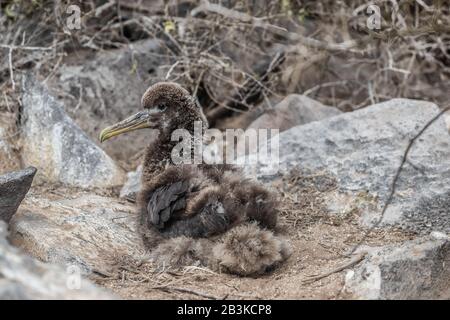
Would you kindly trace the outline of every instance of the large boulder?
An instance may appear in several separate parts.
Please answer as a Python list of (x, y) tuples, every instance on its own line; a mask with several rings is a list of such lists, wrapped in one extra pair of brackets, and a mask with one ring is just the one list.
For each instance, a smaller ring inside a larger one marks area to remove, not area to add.
[(23, 299), (115, 299), (113, 295), (97, 287), (90, 282), (82, 278), (80, 274), (74, 269), (65, 269), (56, 265), (46, 264), (24, 254), (18, 249), (10, 245), (7, 240), (7, 226), (4, 222), (0, 221), (0, 300)]
[[(260, 165), (246, 167), (248, 172), (255, 172), (262, 181), (270, 181), (279, 174), (289, 172), (294, 167), (306, 172), (324, 172), (337, 181), (338, 188), (327, 195), (327, 204), (331, 213), (344, 214), (356, 209), (362, 213), (362, 223), (369, 226), (380, 218), (381, 209), (389, 195), (394, 177), (399, 167), (409, 142), (440, 110), (434, 103), (403, 99), (395, 99), (390, 101), (374, 105), (358, 111), (344, 114), (293, 128), (279, 135), (279, 163), (260, 160)], [(450, 137), (443, 118), (439, 118), (414, 143), (396, 185), (396, 191), (392, 202), (385, 214), (382, 225), (398, 226), (417, 233), (428, 234), (431, 230), (450, 233)], [(276, 170), (265, 170), (269, 167)]]
[(91, 141), (88, 137), (63, 110), (61, 104), (56, 101), (54, 97), (50, 95), (46, 88), (33, 77), (29, 75), (24, 77), (22, 102), (23, 106), (22, 123), (22, 136), (23, 144), (22, 157), (25, 164), (37, 167), (39, 171), (38, 178), (43, 177), (47, 180), (85, 188), (90, 187), (108, 187), (120, 185), (124, 179), (124, 173), (104, 151)]
[(30, 166), (29, 168), (19, 171), (6, 174), (0, 176), (0, 220), (7, 222), (9, 222), (11, 218), (15, 213), (20, 204), (30, 188), (34, 177), (36, 173), (36, 168)]
[[(135, 42), (119, 49), (103, 51), (98, 51), (94, 54), (90, 53), (85, 56), (78, 53), (66, 59), (49, 85), (53, 93), (62, 103), (66, 111), (92, 140), (97, 141), (99, 133), (103, 128), (124, 119), (139, 110), (141, 97), (149, 85), (164, 79), (165, 74), (162, 74), (161, 65), (170, 65), (170, 62), (165, 60), (165, 54), (159, 41), (154, 38)], [(108, 143), (101, 146), (107, 153), (116, 160), (121, 160), (129, 164), (131, 157), (150, 141), (150, 132), (142, 132), (133, 132), (115, 138), (113, 143)]]
[(258, 129), (262, 128), (273, 129), (278, 129), (282, 132), (293, 127), (309, 123), (315, 121), (319, 121), (326, 118), (343, 113), (335, 108), (326, 106), (315, 100), (303, 95), (291, 94), (273, 108), (268, 110), (249, 125), (249, 128)]
[(346, 275), (345, 291), (353, 297), (361, 299), (450, 299), (450, 239), (447, 235), (434, 231), (431, 235), (398, 245), (390, 245), (382, 247), (368, 248), (360, 248), (368, 251), (368, 257), (354, 270), (348, 271)]
[(10, 239), (13, 244), (43, 261), (55, 263), (65, 266), (76, 266), (85, 275), (95, 272), (101, 274), (108, 274), (113, 264), (122, 257), (141, 254), (145, 251), (139, 235), (136, 231), (136, 224), (137, 220), (134, 207), (124, 201), (112, 198), (86, 193), (78, 193), (68, 190), (63, 192), (64, 196), (49, 197), (48, 195), (30, 193), (10, 223)]

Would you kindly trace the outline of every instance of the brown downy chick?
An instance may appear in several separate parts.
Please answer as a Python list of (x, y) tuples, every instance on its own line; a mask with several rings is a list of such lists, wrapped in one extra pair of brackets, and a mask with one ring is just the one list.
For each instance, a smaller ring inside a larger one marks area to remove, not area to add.
[[(227, 271), (242, 274), (250, 273), (239, 272), (240, 268), (231, 266), (233, 258), (241, 264), (247, 264), (246, 269), (261, 271), (271, 264), (277, 263), (285, 258), (279, 240), (269, 231), (259, 229), (261, 227), (273, 229), (276, 225), (277, 209), (275, 198), (267, 189), (242, 177), (241, 171), (231, 165), (211, 165), (177, 164), (173, 162), (172, 151), (179, 141), (172, 141), (172, 133), (178, 129), (185, 129), (194, 137), (194, 122), (200, 121), (202, 133), (208, 126), (201, 109), (187, 91), (177, 84), (163, 82), (151, 86), (142, 97), (143, 110), (121, 122), (103, 130), (100, 137), (102, 142), (110, 137), (129, 131), (145, 128), (159, 129), (159, 136), (147, 148), (143, 165), (142, 188), (138, 195), (138, 206), (140, 215), (139, 228), (145, 244), (149, 250), (154, 250), (154, 256), (160, 252), (162, 261), (168, 255), (183, 252), (187, 242), (198, 248), (205, 237), (222, 242), (222, 247), (211, 246), (209, 250), (193, 250), (200, 252), (209, 252), (208, 257), (197, 257), (203, 264), (205, 259), (223, 253), (224, 257), (236, 257), (226, 259), (221, 265), (227, 266)], [(257, 264), (242, 247), (234, 252), (231, 248), (242, 240), (242, 246), (255, 247), (252, 252), (261, 258)], [(185, 257), (178, 259), (171, 257), (168, 262), (175, 264), (182, 264), (190, 260)], [(240, 225), (248, 221), (255, 221), (260, 227), (244, 228)], [(161, 249), (167, 246), (172, 246), (170, 252)], [(189, 241), (179, 241), (180, 237), (188, 237)], [(239, 252), (246, 252), (244, 257), (239, 257)], [(279, 254), (270, 254), (275, 250)], [(253, 269), (248, 264), (255, 264)], [(165, 244), (168, 238), (172, 239)]]

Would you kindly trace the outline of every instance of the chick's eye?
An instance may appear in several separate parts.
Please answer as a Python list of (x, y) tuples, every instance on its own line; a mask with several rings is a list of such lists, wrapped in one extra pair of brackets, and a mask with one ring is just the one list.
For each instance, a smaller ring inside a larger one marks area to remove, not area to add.
[(157, 107), (157, 108), (159, 111), (163, 111), (166, 110), (167, 106), (163, 104), (159, 104)]

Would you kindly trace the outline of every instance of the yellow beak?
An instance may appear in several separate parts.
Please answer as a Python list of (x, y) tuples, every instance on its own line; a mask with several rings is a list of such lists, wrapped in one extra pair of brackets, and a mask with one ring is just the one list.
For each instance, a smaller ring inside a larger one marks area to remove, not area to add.
[(124, 133), (129, 132), (140, 129), (147, 128), (151, 128), (150, 121), (150, 116), (149, 111), (145, 110), (139, 112), (134, 115), (129, 117), (126, 119), (106, 128), (101, 131), (99, 138), (102, 143), (110, 138)]

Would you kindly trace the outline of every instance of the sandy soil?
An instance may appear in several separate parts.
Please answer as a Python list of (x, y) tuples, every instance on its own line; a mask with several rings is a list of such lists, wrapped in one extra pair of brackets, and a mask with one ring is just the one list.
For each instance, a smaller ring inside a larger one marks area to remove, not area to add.
[[(322, 222), (305, 229), (297, 228), (289, 228), (288, 234), (291, 239), (293, 254), (287, 262), (269, 274), (258, 278), (249, 278), (237, 277), (232, 275), (215, 273), (209, 270), (195, 267), (187, 267), (175, 272), (146, 273), (145, 268), (133, 267), (129, 263), (118, 268), (120, 271), (115, 278), (92, 278), (100, 285), (110, 289), (123, 298), (140, 299), (274, 299), (335, 299), (352, 298), (344, 291), (344, 279), (345, 271), (336, 273), (313, 283), (304, 283), (308, 276), (327, 272), (351, 260), (343, 255), (362, 233), (351, 225), (337, 226)], [(374, 244), (407, 240), (408, 236), (402, 233), (388, 234), (378, 233), (371, 237), (370, 242)]]

